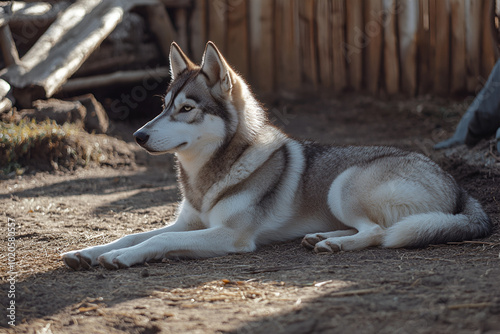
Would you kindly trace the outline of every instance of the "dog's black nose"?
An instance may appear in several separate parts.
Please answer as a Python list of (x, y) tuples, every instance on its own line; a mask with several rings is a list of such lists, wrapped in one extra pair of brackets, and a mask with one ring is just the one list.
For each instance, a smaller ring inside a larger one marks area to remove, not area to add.
[(140, 146), (144, 146), (147, 142), (149, 138), (149, 135), (143, 132), (139, 131), (138, 131), (134, 133), (134, 136), (136, 141)]

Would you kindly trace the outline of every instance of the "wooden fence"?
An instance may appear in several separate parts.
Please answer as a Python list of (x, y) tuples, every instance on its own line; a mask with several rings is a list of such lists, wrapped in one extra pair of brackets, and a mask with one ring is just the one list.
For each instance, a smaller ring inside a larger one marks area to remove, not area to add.
[(199, 62), (207, 39), (214, 41), (232, 65), (247, 78), (255, 90), (263, 93), (286, 91), (325, 91), (337, 94), (346, 90), (363, 91), (373, 94), (391, 95), (401, 93), (412, 96), (430, 93), (440, 95), (474, 92), (485, 82), (498, 56), (498, 7), (493, 0), (194, 0), (194, 7), (187, 19), (187, 40), (181, 42), (195, 60)]

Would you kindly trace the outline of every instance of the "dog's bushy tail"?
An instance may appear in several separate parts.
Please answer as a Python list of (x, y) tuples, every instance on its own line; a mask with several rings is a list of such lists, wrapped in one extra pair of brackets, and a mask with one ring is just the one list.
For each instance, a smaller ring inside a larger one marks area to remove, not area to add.
[(386, 231), (382, 246), (390, 248), (409, 247), (424, 247), (430, 244), (439, 244), (454, 241), (458, 241), (469, 240), (488, 236), (492, 231), (492, 224), (490, 219), (483, 209), (479, 202), (470, 196), (462, 189), (459, 196), (463, 204), (458, 212), (454, 213), (449, 213), (435, 212), (411, 215), (406, 217), (390, 227)]

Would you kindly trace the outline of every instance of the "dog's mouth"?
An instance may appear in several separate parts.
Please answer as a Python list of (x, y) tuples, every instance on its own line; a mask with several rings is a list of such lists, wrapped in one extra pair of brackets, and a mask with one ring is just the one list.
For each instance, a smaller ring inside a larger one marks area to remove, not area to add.
[(174, 151), (185, 147), (185, 145), (186, 147), (188, 143), (186, 142), (184, 142), (178, 145), (173, 149), (171, 150), (175, 150)]
[(144, 147), (148, 152), (149, 153), (153, 155), (159, 155), (168, 153), (172, 153), (178, 150), (183, 148), (189, 144), (186, 142), (182, 142), (182, 143), (178, 145), (173, 148), (167, 150), (161, 151), (149, 149), (145, 147)]

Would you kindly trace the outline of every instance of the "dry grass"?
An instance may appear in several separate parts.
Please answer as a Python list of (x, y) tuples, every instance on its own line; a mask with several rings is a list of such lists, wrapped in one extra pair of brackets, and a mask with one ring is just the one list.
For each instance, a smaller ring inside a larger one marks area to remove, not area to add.
[(109, 162), (109, 157), (118, 151), (126, 156), (130, 153), (125, 150), (117, 149), (117, 143), (98, 135), (91, 135), (84, 131), (81, 126), (71, 123), (60, 125), (54, 121), (48, 120), (41, 122), (24, 119), (16, 123), (0, 122), (0, 175), (22, 175), (27, 169), (36, 170), (46, 170), (50, 171), (62, 168), (71, 170), (78, 166), (86, 166), (91, 163), (102, 164)]

